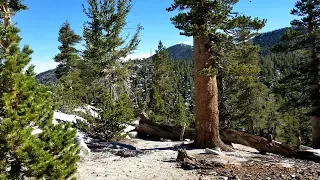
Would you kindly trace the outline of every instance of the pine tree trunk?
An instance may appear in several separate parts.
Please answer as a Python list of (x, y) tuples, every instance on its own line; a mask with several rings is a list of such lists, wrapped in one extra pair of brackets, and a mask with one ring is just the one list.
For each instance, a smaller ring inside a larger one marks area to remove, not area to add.
[(312, 119), (312, 136), (313, 148), (316, 149), (320, 149), (320, 117), (313, 116)]
[(218, 101), (218, 97), (217, 76), (209, 76), (199, 75), (197, 72), (211, 65), (209, 51), (208, 46), (209, 42), (209, 38), (203, 37), (193, 37), (194, 45), (194, 52), (195, 74), (195, 110), (196, 132), (195, 143), (196, 147), (201, 148), (212, 148), (219, 147), (223, 150), (228, 150), (227, 146), (221, 141), (219, 134), (219, 116)]
[(220, 126), (225, 127), (229, 127), (228, 114), (226, 106), (225, 88), (225, 86), (224, 79), (222, 75), (218, 75), (220, 76), (217, 76), (218, 89), (219, 93), (219, 98), (220, 96), (219, 102)]
[(180, 137), (180, 141), (183, 141), (184, 139), (184, 135), (186, 127), (186, 123), (184, 123), (184, 127), (183, 125)]

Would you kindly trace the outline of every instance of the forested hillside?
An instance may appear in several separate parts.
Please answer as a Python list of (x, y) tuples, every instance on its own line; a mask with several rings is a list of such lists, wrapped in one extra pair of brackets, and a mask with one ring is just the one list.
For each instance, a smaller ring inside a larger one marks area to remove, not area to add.
[(259, 45), (261, 49), (260, 52), (260, 54), (265, 55), (269, 53), (273, 47), (279, 43), (281, 38), (289, 28), (282, 28), (280, 29), (275, 30), (268, 32), (262, 33), (254, 37), (252, 40), (255, 45)]

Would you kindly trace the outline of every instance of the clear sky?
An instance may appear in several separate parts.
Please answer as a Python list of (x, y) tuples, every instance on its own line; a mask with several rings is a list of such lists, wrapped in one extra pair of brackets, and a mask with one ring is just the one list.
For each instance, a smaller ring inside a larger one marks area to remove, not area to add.
[[(36, 65), (35, 73), (39, 73), (55, 67), (56, 65), (52, 59), (58, 52), (59, 41), (57, 41), (59, 29), (62, 23), (68, 20), (73, 28), (77, 33), (82, 34), (83, 24), (86, 18), (82, 10), (82, 4), (86, 3), (86, 0), (25, 0), (24, 2), (28, 5), (29, 10), (19, 13), (13, 19), (21, 30), (22, 41), (22, 45), (27, 44), (34, 50), (32, 57), (32, 64)], [(174, 28), (170, 21), (170, 17), (176, 14), (176, 12), (166, 12), (165, 8), (169, 7), (173, 0), (134, 0), (133, 6), (128, 18), (128, 30), (133, 35), (135, 26), (140, 23), (145, 28), (141, 33), (141, 42), (137, 50), (129, 57), (148, 57), (157, 47), (159, 40), (167, 47), (180, 43), (192, 44), (192, 39), (184, 36), (180, 36), (178, 30)], [(291, 21), (294, 17), (290, 15), (290, 11), (297, 0), (241, 0), (236, 6), (234, 10), (253, 17), (257, 17), (267, 19), (266, 27), (260, 32), (264, 32), (289, 26)]]

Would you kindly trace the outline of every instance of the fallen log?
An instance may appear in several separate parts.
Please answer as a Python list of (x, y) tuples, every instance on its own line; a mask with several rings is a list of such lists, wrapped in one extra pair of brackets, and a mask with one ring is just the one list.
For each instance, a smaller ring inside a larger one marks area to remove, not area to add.
[[(287, 157), (297, 157), (297, 147), (288, 145), (273, 141), (267, 140), (266, 138), (250, 134), (225, 127), (220, 129), (220, 138), (226, 143), (230, 144), (230, 142), (240, 144), (251, 147), (256, 149), (262, 153), (267, 153), (265, 152), (281, 155)], [(152, 137), (169, 139), (179, 141), (180, 139), (181, 132), (183, 129), (183, 127), (165, 125), (156, 123), (149, 120), (145, 117), (141, 117), (140, 124), (136, 127), (137, 133), (147, 134)], [(195, 130), (186, 128), (184, 134), (184, 139), (194, 139), (195, 135)]]
[(223, 141), (226, 141), (234, 143), (240, 144), (251, 147), (256, 149), (260, 152), (263, 153), (267, 153), (265, 152), (281, 155), (287, 157), (295, 157), (297, 154), (297, 148), (294, 146), (273, 141), (269, 139), (269, 140), (263, 137), (258, 136), (228, 128), (221, 128), (220, 131), (220, 136)]

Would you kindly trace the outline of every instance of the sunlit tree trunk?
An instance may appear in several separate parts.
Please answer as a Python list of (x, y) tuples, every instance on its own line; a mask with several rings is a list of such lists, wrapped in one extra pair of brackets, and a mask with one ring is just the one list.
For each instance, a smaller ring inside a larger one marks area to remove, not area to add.
[(213, 63), (210, 60), (210, 56), (208, 46), (205, 45), (209, 43), (208, 38), (204, 37), (198, 37), (196, 36), (193, 38), (194, 42), (194, 52), (195, 74), (195, 110), (196, 130), (195, 145), (199, 148), (209, 148), (220, 147), (222, 150), (227, 148), (224, 144), (220, 138), (219, 133), (219, 119), (218, 96), (217, 77), (215, 76), (199, 75), (197, 72), (207, 67)]

